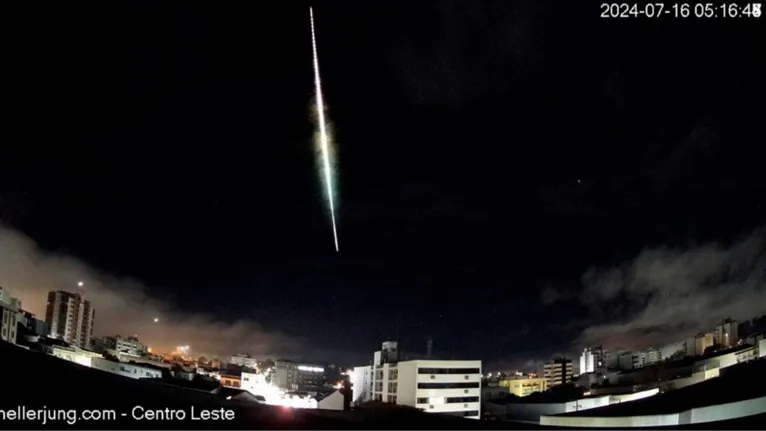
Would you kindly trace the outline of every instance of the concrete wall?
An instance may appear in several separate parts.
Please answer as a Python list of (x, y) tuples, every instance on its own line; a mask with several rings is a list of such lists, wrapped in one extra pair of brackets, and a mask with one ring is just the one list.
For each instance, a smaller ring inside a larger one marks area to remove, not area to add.
[(514, 403), (501, 406), (491, 403), (485, 403), (486, 411), (492, 414), (506, 419), (539, 422), (542, 416), (549, 415), (555, 415), (604, 407), (616, 403), (627, 402), (652, 396), (658, 393), (660, 389), (653, 389), (632, 394), (616, 395), (607, 395), (582, 399), (563, 403)]
[(539, 423), (544, 426), (563, 427), (604, 428), (654, 427), (678, 425), (679, 421), (679, 414), (644, 416), (616, 417), (576, 417), (554, 416), (542, 416)]
[(697, 408), (691, 410), (691, 419), (689, 423), (693, 424), (700, 423), (718, 421), (732, 419), (759, 414), (766, 412), (766, 396), (758, 398), (737, 402)]
[(658, 388), (648, 390), (634, 393), (617, 395), (611, 395), (610, 404), (622, 403), (623, 402), (628, 402), (653, 396), (659, 393), (659, 388)]
[(565, 403), (565, 412), (571, 412), (585, 410), (606, 406), (608, 406), (610, 403), (611, 396), (607, 395), (606, 396), (586, 398)]
[(123, 376), (136, 379), (143, 378), (162, 378), (162, 371), (157, 369), (133, 364), (122, 363), (110, 361), (102, 358), (91, 358), (91, 367)]
[(327, 410), (343, 410), (343, 406), (344, 396), (339, 392), (341, 391), (337, 391), (324, 398), (318, 402), (317, 408)]
[(728, 420), (749, 416), (766, 413), (766, 396), (753, 399), (730, 403), (696, 408), (672, 414), (656, 415), (628, 416), (621, 417), (553, 416), (545, 415), (540, 418), (540, 425), (559, 427), (608, 428), (639, 427), (649, 427), (683, 425)]
[(76, 347), (69, 347), (51, 346), (48, 351), (52, 356), (85, 366), (90, 367), (92, 366), (92, 359), (99, 358), (104, 358), (99, 354), (88, 351), (82, 350)]
[(506, 404), (502, 412), (494, 413), (490, 407), (491, 403), (487, 403), (488, 408), (487, 411), (506, 419), (516, 420), (537, 422), (541, 421), (541, 417), (545, 415), (556, 415), (566, 413), (567, 409), (566, 403), (526, 403)]

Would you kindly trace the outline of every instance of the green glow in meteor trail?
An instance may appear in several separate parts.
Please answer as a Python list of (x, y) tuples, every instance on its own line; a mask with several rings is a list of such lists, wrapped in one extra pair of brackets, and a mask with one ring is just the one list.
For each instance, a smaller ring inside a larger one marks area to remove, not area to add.
[(325, 120), (324, 103), (322, 94), (315, 34), (313, 12), (313, 8), (310, 8), (311, 33), (312, 39), (313, 61), (315, 80), (315, 88), (319, 127), (321, 149), (326, 190), (330, 208), (334, 241), (336, 252), (339, 251), (339, 247), (336, 223), (332, 175), (329, 153), (329, 147)]

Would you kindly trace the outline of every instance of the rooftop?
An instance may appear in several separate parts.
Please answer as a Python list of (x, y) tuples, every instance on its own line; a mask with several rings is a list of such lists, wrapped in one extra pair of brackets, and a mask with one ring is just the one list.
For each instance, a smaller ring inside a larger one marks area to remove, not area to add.
[(728, 403), (766, 396), (766, 386), (752, 383), (761, 380), (766, 376), (766, 358), (745, 363), (722, 369), (720, 377), (703, 382), (643, 399), (621, 404), (616, 404), (604, 407), (576, 412), (567, 413), (561, 416), (580, 416), (591, 417), (598, 416), (609, 417), (650, 415), (675, 413), (699, 407)]
[[(292, 409), (256, 404), (231, 402), (216, 395), (149, 380), (131, 379), (104, 371), (93, 369), (37, 352), (27, 350), (5, 342), (0, 342), (0, 355), (6, 363), (18, 364), (17, 368), (30, 370), (25, 375), (25, 384), (12, 387), (13, 397), (0, 397), (0, 408), (15, 408), (21, 404), (28, 409), (40, 409), (44, 406), (50, 409), (105, 409), (118, 411), (117, 420), (108, 422), (108, 427), (114, 429), (134, 429), (142, 426), (131, 417), (131, 410), (137, 405), (150, 409), (182, 409), (188, 413), (193, 405), (195, 410), (228, 408), (235, 413), (235, 420), (214, 428), (243, 429), (438, 429), (531, 429), (537, 426), (495, 421), (480, 421), (450, 417), (443, 417), (420, 412), (395, 409), (371, 409), (364, 411), (343, 412)], [(210, 422), (193, 420), (187, 415), (187, 420), (165, 421), (153, 421), (150, 428), (163, 429), (211, 429)], [(90, 421), (89, 426), (97, 429), (100, 425)], [(65, 425), (48, 423), (52, 427)]]

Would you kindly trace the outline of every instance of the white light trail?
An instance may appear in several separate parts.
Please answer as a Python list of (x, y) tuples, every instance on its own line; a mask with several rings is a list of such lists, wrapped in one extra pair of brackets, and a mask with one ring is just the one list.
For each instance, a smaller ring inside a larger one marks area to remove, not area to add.
[(335, 248), (336, 252), (339, 251), (339, 245), (336, 224), (335, 211), (332, 176), (329, 154), (329, 147), (324, 114), (324, 103), (322, 93), (316, 42), (313, 13), (313, 8), (310, 7), (311, 35), (312, 39), (313, 63), (315, 79), (315, 86), (316, 98), (320, 136), (320, 140), (323, 164), (326, 189), (329, 202)]

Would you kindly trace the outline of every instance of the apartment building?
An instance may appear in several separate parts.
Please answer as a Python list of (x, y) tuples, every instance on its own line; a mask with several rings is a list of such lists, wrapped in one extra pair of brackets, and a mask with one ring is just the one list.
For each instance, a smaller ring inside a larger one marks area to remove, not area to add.
[(552, 361), (544, 365), (544, 376), (547, 388), (551, 388), (561, 384), (571, 383), (573, 376), (573, 364), (571, 359), (560, 358)]
[(50, 329), (50, 336), (80, 347), (88, 349), (91, 347), (91, 342), (95, 317), (95, 311), (91, 305), (90, 301), (84, 299), (81, 293), (74, 293), (61, 290), (49, 292), (46, 310), (46, 322)]
[(428, 413), (437, 413), (473, 419), (480, 419), (482, 364), (479, 360), (467, 361), (420, 360), (399, 361), (397, 342), (384, 342), (380, 351), (374, 353), (372, 365), (354, 368), (352, 375), (352, 386), (355, 404), (370, 401), (378, 401), (419, 408)]

